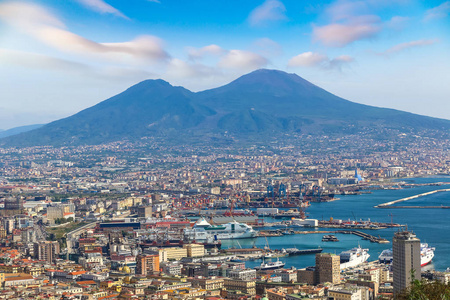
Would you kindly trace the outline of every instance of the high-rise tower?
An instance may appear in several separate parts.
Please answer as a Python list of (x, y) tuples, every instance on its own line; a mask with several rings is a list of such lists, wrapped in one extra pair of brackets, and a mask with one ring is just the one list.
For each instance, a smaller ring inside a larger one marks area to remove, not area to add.
[(394, 233), (393, 244), (393, 279), (394, 293), (397, 293), (410, 286), (413, 273), (415, 278), (420, 280), (421, 275), (420, 252), (420, 241), (413, 232), (406, 231), (402, 231)]
[(317, 253), (316, 256), (316, 264), (315, 275), (317, 283), (321, 283), (330, 282), (334, 284), (340, 284), (340, 258), (338, 255), (327, 253)]

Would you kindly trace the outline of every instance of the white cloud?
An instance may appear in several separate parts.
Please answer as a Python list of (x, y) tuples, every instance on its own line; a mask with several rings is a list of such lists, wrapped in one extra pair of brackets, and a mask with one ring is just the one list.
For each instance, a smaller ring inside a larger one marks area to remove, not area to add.
[(231, 70), (224, 70), (217, 67), (213, 67), (203, 64), (190, 61), (188, 62), (175, 58), (170, 60), (165, 73), (160, 76), (174, 85), (180, 85), (189, 88), (190, 90), (197, 91), (202, 90), (230, 82), (232, 79), (236, 78), (236, 74)]
[(0, 62), (3, 67), (7, 65), (16, 67), (20, 67), (43, 70), (55, 71), (60, 72), (85, 72), (92, 71), (90, 67), (84, 64), (63, 59), (52, 57), (45, 55), (40, 54), (21, 51), (6, 49), (0, 49)]
[(220, 73), (219, 71), (212, 67), (197, 63), (189, 63), (179, 59), (175, 58), (170, 60), (167, 71), (167, 75), (172, 78), (191, 78), (195, 77), (196, 78), (207, 77), (212, 75), (216, 75)]
[(0, 65), (5, 66), (10, 66), (17, 68), (36, 69), (43, 72), (48, 71), (60, 74), (66, 73), (71, 75), (93, 78), (101, 80), (117, 80), (138, 81), (150, 78), (154, 78), (158, 75), (147, 71), (135, 68), (111, 66), (109, 65), (95, 68), (86, 64), (35, 53), (0, 48)]
[(439, 41), (435, 40), (428, 39), (426, 40), (419, 40), (398, 44), (392, 47), (381, 53), (379, 54), (384, 55), (389, 55), (398, 53), (407, 49), (413, 48), (430, 45), (437, 43)]
[(34, 4), (22, 2), (6, 2), (4, 3), (0, 3), (0, 19), (13, 26), (19, 28), (23, 30), (31, 30), (37, 25), (41, 27), (44, 26), (49, 26), (63, 28), (65, 27), (64, 23), (51, 13), (47, 10), (40, 6)]
[(425, 12), (425, 16), (424, 19), (425, 21), (429, 21), (434, 19), (438, 19), (445, 18), (450, 15), (450, 1), (445, 1), (447, 2), (444, 2), (438, 6), (430, 9)]
[(346, 23), (335, 23), (323, 26), (315, 26), (313, 29), (313, 36), (315, 41), (318, 41), (327, 46), (336, 47), (343, 47), (356, 41), (375, 37), (381, 30), (380, 21), (378, 17), (373, 15), (367, 15), (350, 18)]
[(193, 60), (197, 59), (201, 59), (205, 57), (206, 55), (219, 56), (227, 52), (227, 51), (223, 49), (219, 46), (214, 44), (199, 48), (188, 47), (188, 54), (189, 58)]
[(333, 3), (326, 8), (325, 13), (328, 15), (332, 22), (335, 22), (343, 20), (354, 17), (355, 15), (366, 14), (368, 13), (368, 9), (367, 2), (361, 1), (356, 1), (340, 0)]
[(347, 65), (355, 60), (352, 57), (347, 55), (342, 55), (335, 58), (331, 59), (326, 55), (318, 53), (312, 52), (305, 52), (291, 58), (288, 63), (288, 67), (317, 67), (325, 69), (332, 69), (341, 70), (343, 66)]
[(311, 52), (306, 52), (298, 55), (290, 59), (288, 63), (288, 66), (293, 67), (308, 67), (317, 66), (322, 64), (326, 61), (328, 61), (328, 56), (317, 53)]
[(70, 53), (75, 53), (85, 55), (97, 55), (98, 57), (116, 60), (131, 58), (139, 61), (156, 62), (168, 59), (169, 55), (163, 48), (162, 41), (157, 37), (145, 35), (136, 38), (130, 41), (118, 43), (99, 43), (85, 38), (69, 31), (65, 29), (65, 25), (55, 16), (40, 6), (19, 2), (11, 2), (0, 4), (0, 18), (12, 26), (25, 32), (36, 39), (59, 50)]
[(241, 50), (230, 50), (226, 55), (222, 57), (218, 64), (219, 67), (230, 69), (248, 70), (252, 70), (264, 67), (268, 64), (268, 60), (262, 56), (258, 54), (252, 52)]
[(329, 60), (327, 68), (332, 69), (336, 69), (340, 71), (341, 71), (344, 66), (346, 66), (351, 63), (354, 62), (354, 58), (350, 56), (346, 55), (343, 55), (339, 56), (330, 60)]
[[(169, 71), (172, 73), (182, 74), (182, 76), (207, 76), (208, 74), (216, 76), (218, 71), (224, 79), (222, 75), (223, 73), (227, 78), (230, 73), (237, 72), (244, 72), (264, 67), (269, 63), (268, 59), (261, 55), (255, 52), (235, 49), (231, 50), (225, 49), (217, 45), (213, 44), (200, 48), (187, 47), (189, 62), (177, 59), (171, 59), (169, 66)], [(210, 56), (214, 59), (208, 61), (208, 63), (213, 64), (213, 67), (207, 65), (203, 63), (197, 63), (202, 59), (206, 58), (206, 56)], [(174, 69), (179, 68), (179, 70)]]
[(275, 0), (266, 0), (264, 3), (254, 9), (250, 14), (248, 20), (251, 26), (255, 26), (267, 24), (267, 22), (274, 21), (286, 20), (287, 18), (285, 14), (286, 10), (285, 6), (281, 1)]
[(375, 37), (384, 29), (402, 30), (410, 18), (399, 16), (394, 16), (390, 19), (381, 19), (376, 13), (381, 11), (385, 11), (387, 7), (392, 6), (407, 5), (407, 0), (337, 0), (328, 5), (321, 16), (321, 19), (328, 21), (328, 23), (313, 26), (313, 40), (321, 43), (326, 46), (333, 47), (343, 47), (360, 40), (369, 39)]
[(84, 6), (96, 12), (98, 12), (104, 14), (111, 14), (127, 19), (129, 18), (126, 16), (121, 12), (117, 9), (102, 0), (75, 0)]

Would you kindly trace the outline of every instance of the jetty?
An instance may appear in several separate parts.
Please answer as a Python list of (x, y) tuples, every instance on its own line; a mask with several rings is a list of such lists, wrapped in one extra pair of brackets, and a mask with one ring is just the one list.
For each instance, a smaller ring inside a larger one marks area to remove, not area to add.
[(450, 208), (449, 206), (393, 206), (394, 204), (426, 196), (440, 192), (450, 192), (450, 189), (438, 189), (440, 190), (435, 190), (411, 196), (397, 200), (392, 201), (380, 204), (376, 206), (373, 207), (377, 208)]
[(370, 242), (379, 243), (389, 243), (389, 240), (379, 237), (374, 236), (360, 231), (352, 230), (341, 230), (337, 231), (334, 231), (338, 233), (349, 234), (353, 234), (358, 236), (365, 240), (369, 240)]
[[(294, 231), (293, 235), (294, 234), (333, 234), (337, 233), (346, 234), (352, 234), (360, 237), (365, 240), (369, 240), (370, 242), (379, 243), (389, 243), (389, 240), (379, 237), (374, 236), (364, 232), (356, 230), (335, 230), (333, 231), (329, 230), (325, 231), (321, 230), (323, 231)], [(283, 234), (279, 233), (275, 233), (272, 231), (266, 230), (262, 230), (260, 231), (259, 232), (259, 236), (272, 237), (280, 236), (284, 236)]]

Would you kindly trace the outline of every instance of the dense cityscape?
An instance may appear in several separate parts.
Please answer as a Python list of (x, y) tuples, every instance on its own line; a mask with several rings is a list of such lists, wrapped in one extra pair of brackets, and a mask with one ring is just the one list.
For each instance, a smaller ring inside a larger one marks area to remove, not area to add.
[[(401, 224), (354, 219), (349, 211), (349, 219), (315, 219), (308, 216), (308, 208), (313, 204), (339, 201), (340, 195), (354, 195), (355, 199), (376, 190), (412, 188), (417, 185), (400, 180), (404, 178), (450, 174), (450, 153), (437, 140), (416, 138), (417, 143), (402, 150), (400, 143), (379, 143), (381, 148), (364, 149), (365, 141), (335, 143), (324, 137), (315, 141), (326, 145), (326, 153), (312, 151), (316, 146), (288, 146), (282, 143), (237, 147), (166, 146), (154, 142), (124, 142), (82, 147), (40, 147), (3, 149), (0, 164), (1, 216), (1, 265), (2, 298), (67, 299), (226, 299), (390, 299), (395, 290), (400, 291), (409, 285), (411, 268), (420, 272), (421, 260), (395, 270), (395, 252), (407, 248), (404, 243), (413, 243), (416, 251), (433, 251)], [(339, 241), (335, 234), (349, 234), (394, 248), (394, 254), (368, 259), (367, 249), (357, 247), (340, 253), (327, 253), (321, 248), (307, 249), (291, 248), (275, 249), (270, 247), (267, 238), (297, 238), (298, 234), (322, 234), (324, 241)], [(294, 256), (299, 258), (315, 255), (315, 266), (285, 267), (284, 258)], [(394, 239), (401, 241), (388, 246), (394, 240), (376, 237), (377, 228), (397, 228)], [(421, 273), (428, 278), (448, 282), (450, 275), (443, 270)], [(239, 241), (265, 239), (265, 247), (230, 244), (226, 240)]]
[(273, 0), (181, 1), (159, 0), (0, 0), (0, 299), (11, 300), (307, 300), (450, 300), (450, 59), (450, 0)]

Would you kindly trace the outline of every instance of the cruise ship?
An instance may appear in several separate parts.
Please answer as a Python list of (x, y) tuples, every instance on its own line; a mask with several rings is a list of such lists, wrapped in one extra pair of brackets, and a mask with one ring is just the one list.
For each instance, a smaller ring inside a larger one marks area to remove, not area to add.
[(257, 232), (250, 226), (246, 224), (241, 223), (234, 221), (221, 225), (212, 225), (202, 218), (196, 222), (192, 228), (186, 228), (184, 231), (185, 238), (191, 241), (203, 242), (211, 239), (218, 240), (232, 239), (251, 238), (257, 237)]
[[(435, 248), (433, 247), (429, 247), (427, 243), (422, 243), (420, 244), (421, 254), (421, 266), (424, 266), (430, 263), (434, 256), (434, 252)], [(387, 250), (383, 250), (379, 257), (379, 261), (382, 263), (391, 263), (393, 259), (393, 253), (392, 249), (385, 249)]]
[(367, 261), (370, 256), (368, 253), (368, 249), (364, 249), (359, 246), (357, 247), (350, 249), (352, 250), (343, 251), (340, 255), (340, 269), (344, 269), (354, 267)]

